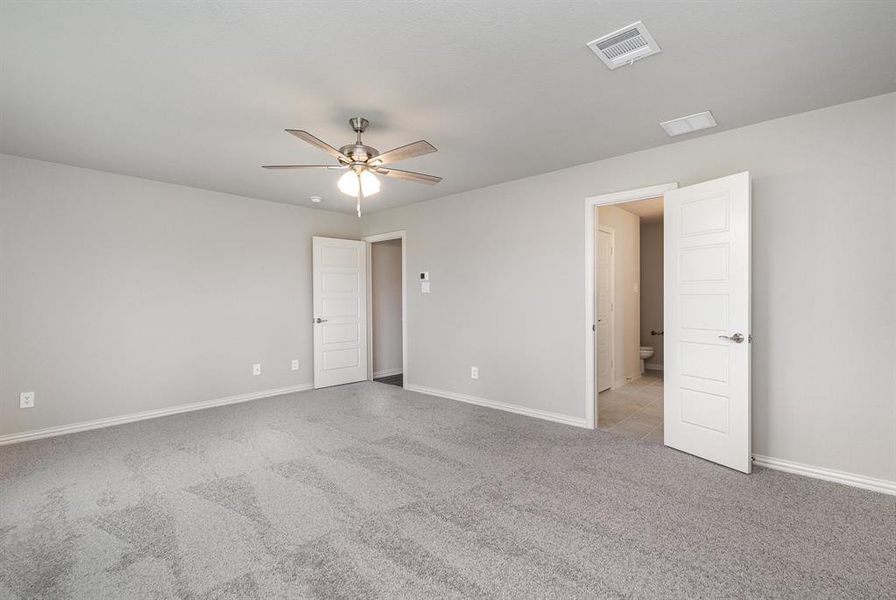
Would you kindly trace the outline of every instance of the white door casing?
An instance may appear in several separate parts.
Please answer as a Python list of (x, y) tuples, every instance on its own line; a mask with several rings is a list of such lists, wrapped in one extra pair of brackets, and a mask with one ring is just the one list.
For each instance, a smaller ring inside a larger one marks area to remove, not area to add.
[(613, 338), (614, 332), (613, 310), (614, 294), (614, 261), (615, 232), (612, 228), (600, 225), (597, 234), (596, 271), (596, 323), (595, 327), (597, 367), (596, 376), (597, 391), (601, 392), (611, 387), (615, 379), (612, 362), (614, 354)]
[(314, 387), (319, 388), (367, 380), (367, 263), (366, 242), (314, 236), (313, 242), (313, 332)]
[(664, 331), (665, 376), (664, 385), (664, 440), (666, 445), (746, 473), (751, 472), (750, 319), (750, 176), (745, 172), (666, 192), (664, 204), (664, 268), (665, 274)]

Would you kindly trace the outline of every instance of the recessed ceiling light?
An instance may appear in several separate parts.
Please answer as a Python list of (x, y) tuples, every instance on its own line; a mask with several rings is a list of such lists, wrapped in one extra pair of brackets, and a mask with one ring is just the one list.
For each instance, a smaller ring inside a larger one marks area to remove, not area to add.
[(666, 132), (671, 137), (689, 133), (700, 130), (710, 128), (717, 126), (717, 123), (710, 110), (699, 113), (667, 121), (661, 122), (660, 125)]
[(319, 203), (322, 201), (322, 197), (318, 196), (314, 195), (316, 196), (310, 196), (309, 200), (310, 199), (313, 203)]
[(633, 64), (635, 61), (660, 52), (661, 50), (656, 41), (640, 20), (632, 24), (605, 35), (588, 43), (587, 46), (611, 69)]

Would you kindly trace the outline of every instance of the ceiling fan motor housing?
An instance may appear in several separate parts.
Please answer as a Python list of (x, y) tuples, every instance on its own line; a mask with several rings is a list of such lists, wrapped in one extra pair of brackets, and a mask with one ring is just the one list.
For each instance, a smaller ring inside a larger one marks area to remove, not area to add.
[(374, 148), (360, 143), (343, 146), (338, 150), (350, 159), (351, 159), (350, 165), (358, 162), (363, 163), (379, 155), (379, 151)]
[(369, 121), (362, 117), (354, 117), (349, 119), (349, 123), (352, 128), (357, 134), (357, 139), (356, 143), (341, 147), (339, 151), (351, 160), (347, 163), (340, 159), (340, 161), (353, 167), (357, 170), (364, 165), (360, 163), (364, 163), (380, 154), (375, 148), (363, 144), (361, 140), (361, 134), (369, 127)]

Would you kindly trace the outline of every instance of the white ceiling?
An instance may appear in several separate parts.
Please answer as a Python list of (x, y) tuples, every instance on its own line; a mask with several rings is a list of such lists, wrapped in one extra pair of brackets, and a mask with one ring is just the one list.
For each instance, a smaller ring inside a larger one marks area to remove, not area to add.
[[(443, 176), (445, 181), (434, 187), (396, 180), (385, 180), (382, 192), (366, 201), (370, 212), (669, 143), (658, 122), (709, 109), (716, 116), (721, 130), (896, 90), (896, 2), (600, 2), (590, 1), (367, 2), (14, 2), (0, 3), (0, 152), (308, 206), (310, 194), (325, 197), (320, 208), (352, 212), (354, 200), (336, 191), (337, 172), (266, 172), (258, 166), (273, 163), (316, 163), (328, 157), (283, 132), (284, 127), (306, 129), (336, 147), (353, 140), (345, 119), (357, 113), (372, 120), (366, 142), (382, 150), (424, 138), (441, 151), (394, 166)], [(610, 71), (584, 46), (588, 41), (641, 18), (664, 51), (632, 66)]]
[(624, 203), (616, 205), (620, 208), (638, 216), (642, 224), (649, 223), (660, 223), (663, 221), (664, 207), (663, 196), (643, 200)]

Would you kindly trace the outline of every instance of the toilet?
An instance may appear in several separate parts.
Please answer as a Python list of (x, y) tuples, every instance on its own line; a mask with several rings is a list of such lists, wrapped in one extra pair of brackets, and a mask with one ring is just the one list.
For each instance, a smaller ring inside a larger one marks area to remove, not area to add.
[(650, 358), (654, 355), (654, 348), (650, 346), (640, 346), (639, 351), (641, 362), (641, 374), (645, 373), (645, 361)]

